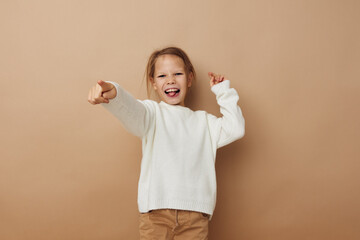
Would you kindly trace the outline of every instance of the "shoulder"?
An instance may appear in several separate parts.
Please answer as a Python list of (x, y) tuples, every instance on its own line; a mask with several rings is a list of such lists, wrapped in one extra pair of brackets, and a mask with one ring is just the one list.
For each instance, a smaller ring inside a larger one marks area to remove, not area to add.
[(158, 103), (155, 101), (148, 99), (142, 100), (138, 99), (136, 100), (143, 104), (146, 108), (153, 109), (157, 107), (158, 107), (159, 103)]
[(218, 117), (204, 110), (195, 110), (197, 111), (193, 111), (193, 116), (194, 116), (199, 119), (202, 119), (202, 121), (206, 121), (208, 125), (209, 124), (212, 124), (217, 121)]
[(155, 101), (149, 99), (141, 100), (138, 99), (138, 101), (144, 104), (145, 105), (151, 105), (154, 106), (159, 104)]
[(198, 110), (194, 111), (190, 110), (194, 113), (193, 114), (201, 116), (206, 116), (210, 114), (208, 113), (204, 110)]

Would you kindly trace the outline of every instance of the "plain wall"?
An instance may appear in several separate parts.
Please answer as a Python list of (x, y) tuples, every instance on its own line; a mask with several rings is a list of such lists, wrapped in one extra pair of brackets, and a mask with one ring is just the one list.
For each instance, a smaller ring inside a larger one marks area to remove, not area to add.
[(283, 240), (360, 239), (360, 153), (359, 147), (360, 97), (360, 2), (355, 0), (294, 0), (249, 0), (239, 1), (191, 0), (114, 1), (78, 0), (45, 0), (21, 1), (1, 0), (0, 5), (0, 79), (1, 132), (0, 143), (0, 239), (13, 240), (81, 240), (138, 239), (137, 187), (141, 160), (141, 141), (124, 130), (119, 121), (101, 106), (94, 106), (87, 102), (88, 90), (100, 79), (117, 82), (139, 99), (146, 99), (146, 90), (143, 78), (146, 62), (153, 50), (172, 45), (180, 46), (189, 54), (198, 74), (197, 82), (191, 90), (190, 105), (193, 110), (202, 109), (219, 116), (219, 108), (208, 84), (207, 71), (225, 74), (239, 94), (239, 103), (246, 121), (246, 137), (218, 150), (216, 165), (218, 188), (217, 204), (210, 226), (210, 239)]

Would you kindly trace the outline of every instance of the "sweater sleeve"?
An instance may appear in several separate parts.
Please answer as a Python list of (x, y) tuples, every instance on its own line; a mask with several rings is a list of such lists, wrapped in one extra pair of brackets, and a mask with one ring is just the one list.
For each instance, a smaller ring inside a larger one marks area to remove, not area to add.
[(222, 147), (230, 143), (243, 137), (245, 133), (245, 120), (243, 116), (240, 108), (237, 104), (239, 97), (235, 89), (230, 87), (230, 81), (225, 79), (224, 81), (215, 85), (211, 89), (216, 96), (217, 101), (220, 107), (220, 111), (223, 116), (219, 118), (209, 114), (209, 122), (214, 130), (215, 139), (217, 140), (217, 148)]
[(138, 137), (142, 138), (146, 133), (148, 128), (149, 122), (149, 110), (144, 103), (140, 100), (135, 99), (131, 94), (126, 91), (118, 84), (110, 81), (105, 81), (112, 84), (116, 87), (117, 94), (115, 98), (109, 100), (109, 103), (101, 103), (102, 106), (110, 112), (118, 119), (119, 119), (127, 131)]

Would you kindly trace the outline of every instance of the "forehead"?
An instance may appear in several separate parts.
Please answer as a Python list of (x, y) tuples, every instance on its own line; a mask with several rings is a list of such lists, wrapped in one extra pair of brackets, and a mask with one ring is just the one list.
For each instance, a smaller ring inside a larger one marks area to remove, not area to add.
[(178, 69), (183, 69), (185, 68), (184, 63), (184, 61), (179, 57), (175, 55), (167, 54), (166, 54), (158, 57), (155, 63), (155, 71), (164, 71), (175, 68)]

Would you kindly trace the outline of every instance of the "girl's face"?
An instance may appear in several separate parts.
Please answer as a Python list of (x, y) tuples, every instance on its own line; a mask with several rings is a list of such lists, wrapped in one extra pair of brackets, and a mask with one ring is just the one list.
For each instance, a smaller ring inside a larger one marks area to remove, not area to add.
[(156, 91), (159, 96), (161, 100), (169, 104), (185, 106), (184, 101), (186, 96), (187, 90), (191, 85), (192, 80), (193, 76), (190, 72), (189, 77), (187, 80), (184, 62), (181, 58), (175, 55), (166, 54), (158, 57), (155, 64), (154, 78), (150, 79), (153, 85), (154, 90)]

